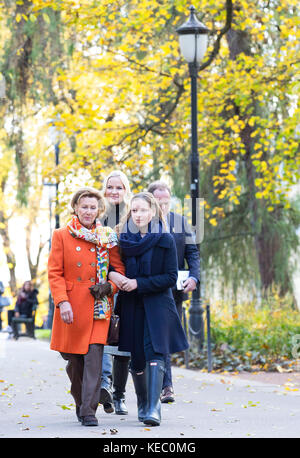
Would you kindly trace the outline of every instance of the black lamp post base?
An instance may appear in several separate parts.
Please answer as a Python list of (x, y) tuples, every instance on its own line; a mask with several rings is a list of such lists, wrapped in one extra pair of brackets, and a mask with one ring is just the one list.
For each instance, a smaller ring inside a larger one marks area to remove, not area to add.
[(196, 340), (199, 346), (199, 350), (203, 349), (204, 342), (205, 338), (204, 324), (203, 315), (204, 311), (201, 300), (196, 290), (196, 295), (193, 291), (193, 296), (191, 300), (191, 304), (189, 310), (189, 336), (191, 341)]

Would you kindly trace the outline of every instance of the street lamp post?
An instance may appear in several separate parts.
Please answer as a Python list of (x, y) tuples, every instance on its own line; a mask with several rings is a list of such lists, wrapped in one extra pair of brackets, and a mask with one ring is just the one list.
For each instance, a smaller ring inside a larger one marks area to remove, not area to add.
[[(59, 136), (59, 132), (55, 125), (56, 124), (51, 123), (49, 127), (49, 135), (51, 143), (54, 147), (55, 157), (55, 166), (57, 167), (59, 164), (59, 155), (60, 147)], [(52, 183), (48, 184), (55, 187), (55, 229), (58, 229), (60, 226), (60, 220), (58, 210), (58, 189), (59, 183), (57, 179), (55, 183), (56, 184)], [(49, 308), (47, 320), (47, 328), (52, 329), (53, 318), (54, 314), (54, 305), (50, 290), (49, 288)], [(49, 250), (50, 253), (51, 246), (52, 230), (51, 231), (52, 209), (52, 204), (51, 206), (52, 201), (51, 196), (49, 201), (50, 215), (50, 227)]]
[[(49, 254), (51, 249), (52, 229), (52, 203), (56, 198), (56, 183), (44, 183), (44, 186), (48, 187), (48, 192), (49, 214)], [(49, 305), (48, 309), (47, 324), (46, 322), (47, 329), (51, 329), (53, 320), (54, 308), (51, 292), (49, 287), (48, 296), (48, 301)], [(55, 188), (53, 193), (52, 189)]]
[[(52, 145), (53, 143), (55, 154), (55, 166), (57, 167), (59, 164), (60, 141), (59, 137), (60, 133), (56, 126), (52, 123), (49, 128), (49, 135)], [(59, 184), (57, 179), (55, 185), (56, 186), (55, 207), (55, 227), (57, 230), (60, 226), (60, 224), (59, 215), (57, 210), (58, 206), (58, 186)]]
[[(208, 30), (197, 18), (195, 14), (195, 8), (191, 5), (189, 19), (176, 30), (179, 36), (180, 49), (183, 56), (188, 63), (191, 82), (191, 147), (190, 164), (191, 182), (190, 186), (192, 202), (192, 226), (196, 228), (199, 212), (199, 165), (198, 144), (197, 121), (197, 82), (199, 63), (202, 59), (206, 51), (208, 36)], [(191, 337), (199, 340), (199, 347), (202, 348), (204, 341), (204, 332), (203, 311), (201, 296), (201, 279), (200, 284), (192, 293), (191, 305), (189, 311), (189, 326)], [(197, 246), (200, 254), (200, 246), (198, 242)], [(200, 266), (200, 276), (201, 274), (201, 264)]]

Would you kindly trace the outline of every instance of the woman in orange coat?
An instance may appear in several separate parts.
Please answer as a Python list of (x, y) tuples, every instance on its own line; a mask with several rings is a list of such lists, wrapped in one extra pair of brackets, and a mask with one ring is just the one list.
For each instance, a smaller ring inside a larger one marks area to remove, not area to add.
[(60, 352), (63, 358), (68, 361), (66, 370), (71, 382), (71, 392), (76, 404), (76, 413), (79, 421), (85, 426), (97, 426), (98, 422), (95, 416), (99, 401), (101, 380), (103, 347), (106, 343), (111, 312), (113, 305), (113, 296), (117, 291), (116, 285), (109, 280), (109, 268), (124, 275), (124, 269), (119, 252), (117, 236), (113, 230), (107, 227), (103, 227), (98, 219), (105, 210), (104, 201), (99, 191), (92, 188), (81, 188), (74, 195), (71, 201), (73, 215), (71, 220), (66, 227), (53, 231), (52, 245), (48, 263), (48, 273), (49, 283), (55, 306), (51, 343), (49, 348)]

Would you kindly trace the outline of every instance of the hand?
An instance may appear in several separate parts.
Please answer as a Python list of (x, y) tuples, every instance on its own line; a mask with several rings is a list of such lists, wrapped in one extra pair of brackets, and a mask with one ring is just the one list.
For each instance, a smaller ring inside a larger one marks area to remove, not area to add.
[(110, 272), (108, 276), (109, 280), (110, 280), (120, 289), (122, 288), (122, 284), (124, 280), (126, 280), (127, 277), (117, 272)]
[(193, 278), (189, 278), (183, 282), (183, 286), (184, 288), (183, 292), (186, 293), (187, 293), (194, 290), (197, 286), (197, 284)]
[(129, 292), (134, 290), (137, 289), (137, 283), (136, 279), (129, 279), (125, 277), (125, 278), (122, 283), (121, 288), (124, 291)]
[(63, 301), (65, 302), (60, 303), (59, 307), (60, 309), (60, 314), (63, 321), (67, 324), (71, 324), (73, 321), (73, 313), (71, 305), (68, 301)]

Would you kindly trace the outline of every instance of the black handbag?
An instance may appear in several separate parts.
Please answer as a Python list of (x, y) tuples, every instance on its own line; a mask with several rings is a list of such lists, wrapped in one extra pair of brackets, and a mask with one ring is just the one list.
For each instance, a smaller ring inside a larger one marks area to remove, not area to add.
[(111, 316), (107, 339), (107, 345), (117, 345), (119, 341), (120, 320), (120, 317), (113, 312)]

